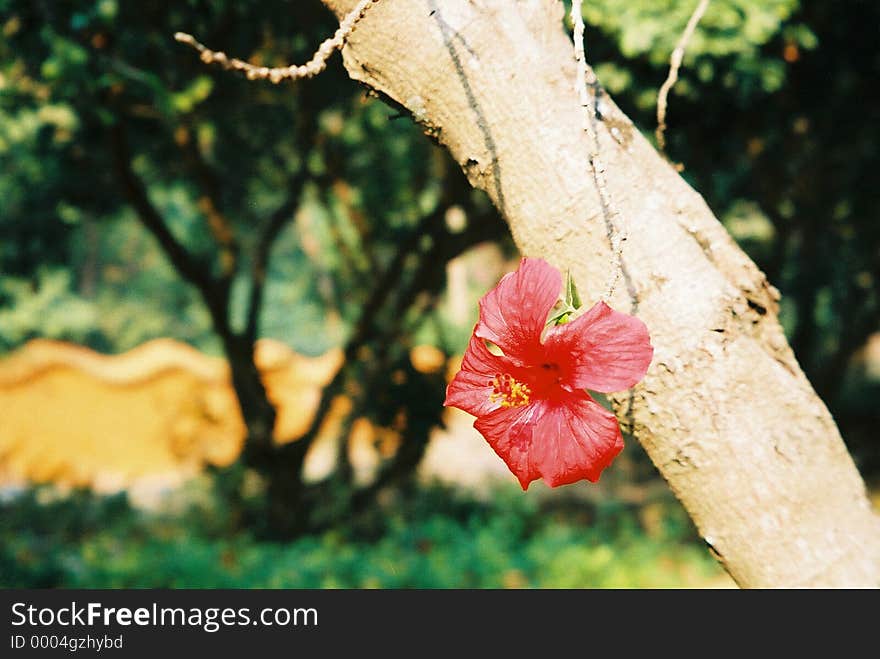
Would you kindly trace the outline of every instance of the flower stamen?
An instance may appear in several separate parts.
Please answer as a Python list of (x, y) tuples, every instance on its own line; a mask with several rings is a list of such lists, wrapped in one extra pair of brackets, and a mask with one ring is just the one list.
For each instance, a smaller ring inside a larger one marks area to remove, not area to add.
[(490, 402), (500, 404), (502, 408), (506, 408), (524, 406), (530, 404), (532, 392), (528, 385), (520, 382), (508, 374), (498, 374), (495, 378), (488, 383), (493, 389), (489, 397)]

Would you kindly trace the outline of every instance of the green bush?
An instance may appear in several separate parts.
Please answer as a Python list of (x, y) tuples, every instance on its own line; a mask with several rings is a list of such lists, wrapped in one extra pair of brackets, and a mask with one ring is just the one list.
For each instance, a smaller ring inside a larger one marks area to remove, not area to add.
[(721, 571), (699, 544), (684, 512), (670, 498), (638, 508), (614, 502), (563, 507), (557, 498), (540, 502), (513, 489), (499, 489), (485, 502), (434, 487), (415, 489), (342, 527), (284, 544), (260, 542), (236, 530), (216, 505), (195, 504), (184, 512), (147, 512), (130, 507), (124, 497), (103, 498), (81, 493), (53, 500), (45, 488), (26, 492), (0, 505), (0, 587), (75, 587), (334, 588), (677, 587), (716, 584)]

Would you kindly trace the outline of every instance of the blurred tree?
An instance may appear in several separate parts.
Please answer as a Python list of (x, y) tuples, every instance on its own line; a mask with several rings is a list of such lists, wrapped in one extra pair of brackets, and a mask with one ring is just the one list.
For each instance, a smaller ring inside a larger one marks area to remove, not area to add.
[[(277, 89), (208, 70), (170, 36), (185, 28), (217, 40), (257, 61), (302, 59), (333, 27), (333, 17), (317, 3), (194, 2), (175, 6), (101, 1), (65, 4), (2, 1), (2, 139), (2, 268), (14, 277), (2, 286), (14, 322), (2, 339), (11, 346), (37, 334), (73, 339), (106, 349), (123, 349), (163, 332), (212, 348), (217, 342), (229, 360), (234, 387), (249, 434), (242, 464), (221, 477), (224, 489), (240, 500), (246, 468), (259, 474), (266, 490), (254, 512), (265, 532), (283, 536), (336, 520), (351, 504), (362, 508), (379, 488), (410, 475), (442, 410), (443, 376), (417, 373), (407, 361), (413, 333), (434, 320), (433, 306), (445, 286), (443, 264), (477, 242), (502, 238), (505, 229), (492, 207), (473, 194), (460, 172), (428, 141), (413, 139), (415, 128), (381, 104), (365, 104), (337, 65), (317, 80)], [(253, 361), (254, 340), (266, 334), (287, 338), (309, 353), (343, 341), (347, 363), (326, 391), (312, 427), (303, 439), (279, 447), (271, 438), (276, 415)], [(336, 395), (345, 392), (356, 402), (352, 414), (365, 414), (397, 428), (408, 440), (369, 488), (355, 488), (343, 449), (338, 472), (321, 484), (305, 484), (301, 465)], [(462, 229), (448, 229), (444, 216), (455, 206), (469, 219)], [(113, 304), (125, 305), (130, 332), (100, 317), (119, 314)], [(117, 283), (116, 296), (101, 298), (107, 284)], [(134, 221), (149, 232), (154, 242), (146, 241)], [(59, 327), (47, 327), (47, 311)], [(298, 217), (297, 232), (287, 230)]]

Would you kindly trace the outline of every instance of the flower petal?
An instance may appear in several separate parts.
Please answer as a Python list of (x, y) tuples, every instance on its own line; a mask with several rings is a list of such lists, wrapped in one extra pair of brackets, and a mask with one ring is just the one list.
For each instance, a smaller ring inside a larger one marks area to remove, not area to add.
[(572, 322), (550, 328), (545, 338), (545, 347), (548, 355), (567, 366), (568, 373), (567, 383), (570, 387), (607, 393), (626, 390), (636, 384), (644, 377), (653, 356), (649, 333), (644, 323), (637, 318), (614, 310), (601, 301)]
[(592, 482), (598, 481), (602, 472), (622, 450), (624, 445), (618, 422), (615, 416), (584, 393), (571, 398), (566, 404), (551, 406), (537, 423), (532, 460), (538, 463), (541, 474), (548, 485), (554, 487), (586, 479)]
[(506, 356), (520, 364), (526, 364), (534, 360), (534, 352), (540, 349), (541, 336), (549, 314), (559, 297), (562, 286), (562, 277), (558, 270), (542, 259), (523, 258), (517, 270), (504, 276), (498, 284), (480, 300), (480, 319), (475, 331), (476, 335), (497, 345)]
[(536, 417), (540, 415), (540, 404), (516, 407), (500, 408), (493, 412), (476, 420), (474, 426), (484, 437), (493, 449), (504, 461), (519, 481), (523, 490), (527, 490), (530, 482), (541, 477), (536, 464), (532, 463), (530, 454), (532, 447), (533, 432)]
[(492, 380), (498, 374), (505, 372), (507, 368), (504, 358), (490, 353), (483, 340), (473, 334), (463, 358), (461, 368), (447, 388), (444, 406), (454, 406), (476, 416), (481, 416), (489, 413), (499, 407), (499, 403), (489, 401), (493, 390)]
[(474, 425), (518, 478), (523, 489), (527, 489), (531, 481), (542, 477), (551, 488), (585, 479), (595, 482), (624, 446), (616, 417), (584, 393), (568, 396), (561, 400), (539, 402), (528, 406), (499, 409), (477, 420)]

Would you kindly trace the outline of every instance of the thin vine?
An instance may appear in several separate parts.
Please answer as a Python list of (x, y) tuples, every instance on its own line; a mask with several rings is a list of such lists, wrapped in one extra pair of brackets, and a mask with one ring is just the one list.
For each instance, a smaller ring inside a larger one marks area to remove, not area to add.
[(668, 94), (678, 79), (678, 75), (680, 70), (687, 45), (707, 8), (710, 0), (700, 0), (689, 20), (676, 46), (671, 55), (669, 74), (658, 92), (657, 103), (657, 127), (655, 133), (658, 148), (661, 152), (665, 151), (666, 143), (665, 139), (666, 123), (666, 117), (668, 106)]
[(207, 64), (218, 64), (228, 70), (242, 71), (250, 80), (263, 80), (267, 79), (276, 84), (286, 80), (295, 80), (317, 76), (325, 69), (329, 58), (336, 50), (340, 49), (369, 9), (380, 1), (378, 0), (361, 0), (358, 4), (344, 17), (334, 35), (322, 42), (309, 61), (304, 64), (273, 68), (257, 66), (236, 58), (230, 58), (223, 52), (211, 50), (187, 33), (177, 32), (174, 36), (177, 41), (189, 45), (200, 53), (201, 60)]
[(575, 56), (577, 66), (576, 85), (582, 110), (583, 128), (588, 140), (589, 150), (589, 161), (600, 200), (611, 250), (611, 270), (602, 299), (607, 302), (612, 296), (622, 272), (622, 247), (627, 237), (621, 228), (620, 215), (609, 191), (605, 174), (605, 166), (599, 155), (600, 146), (596, 122), (595, 96), (591, 101), (588, 86), (595, 87), (596, 80), (594, 71), (587, 66), (584, 45), (584, 24), (582, 12), (582, 0), (573, 0), (571, 10)]

